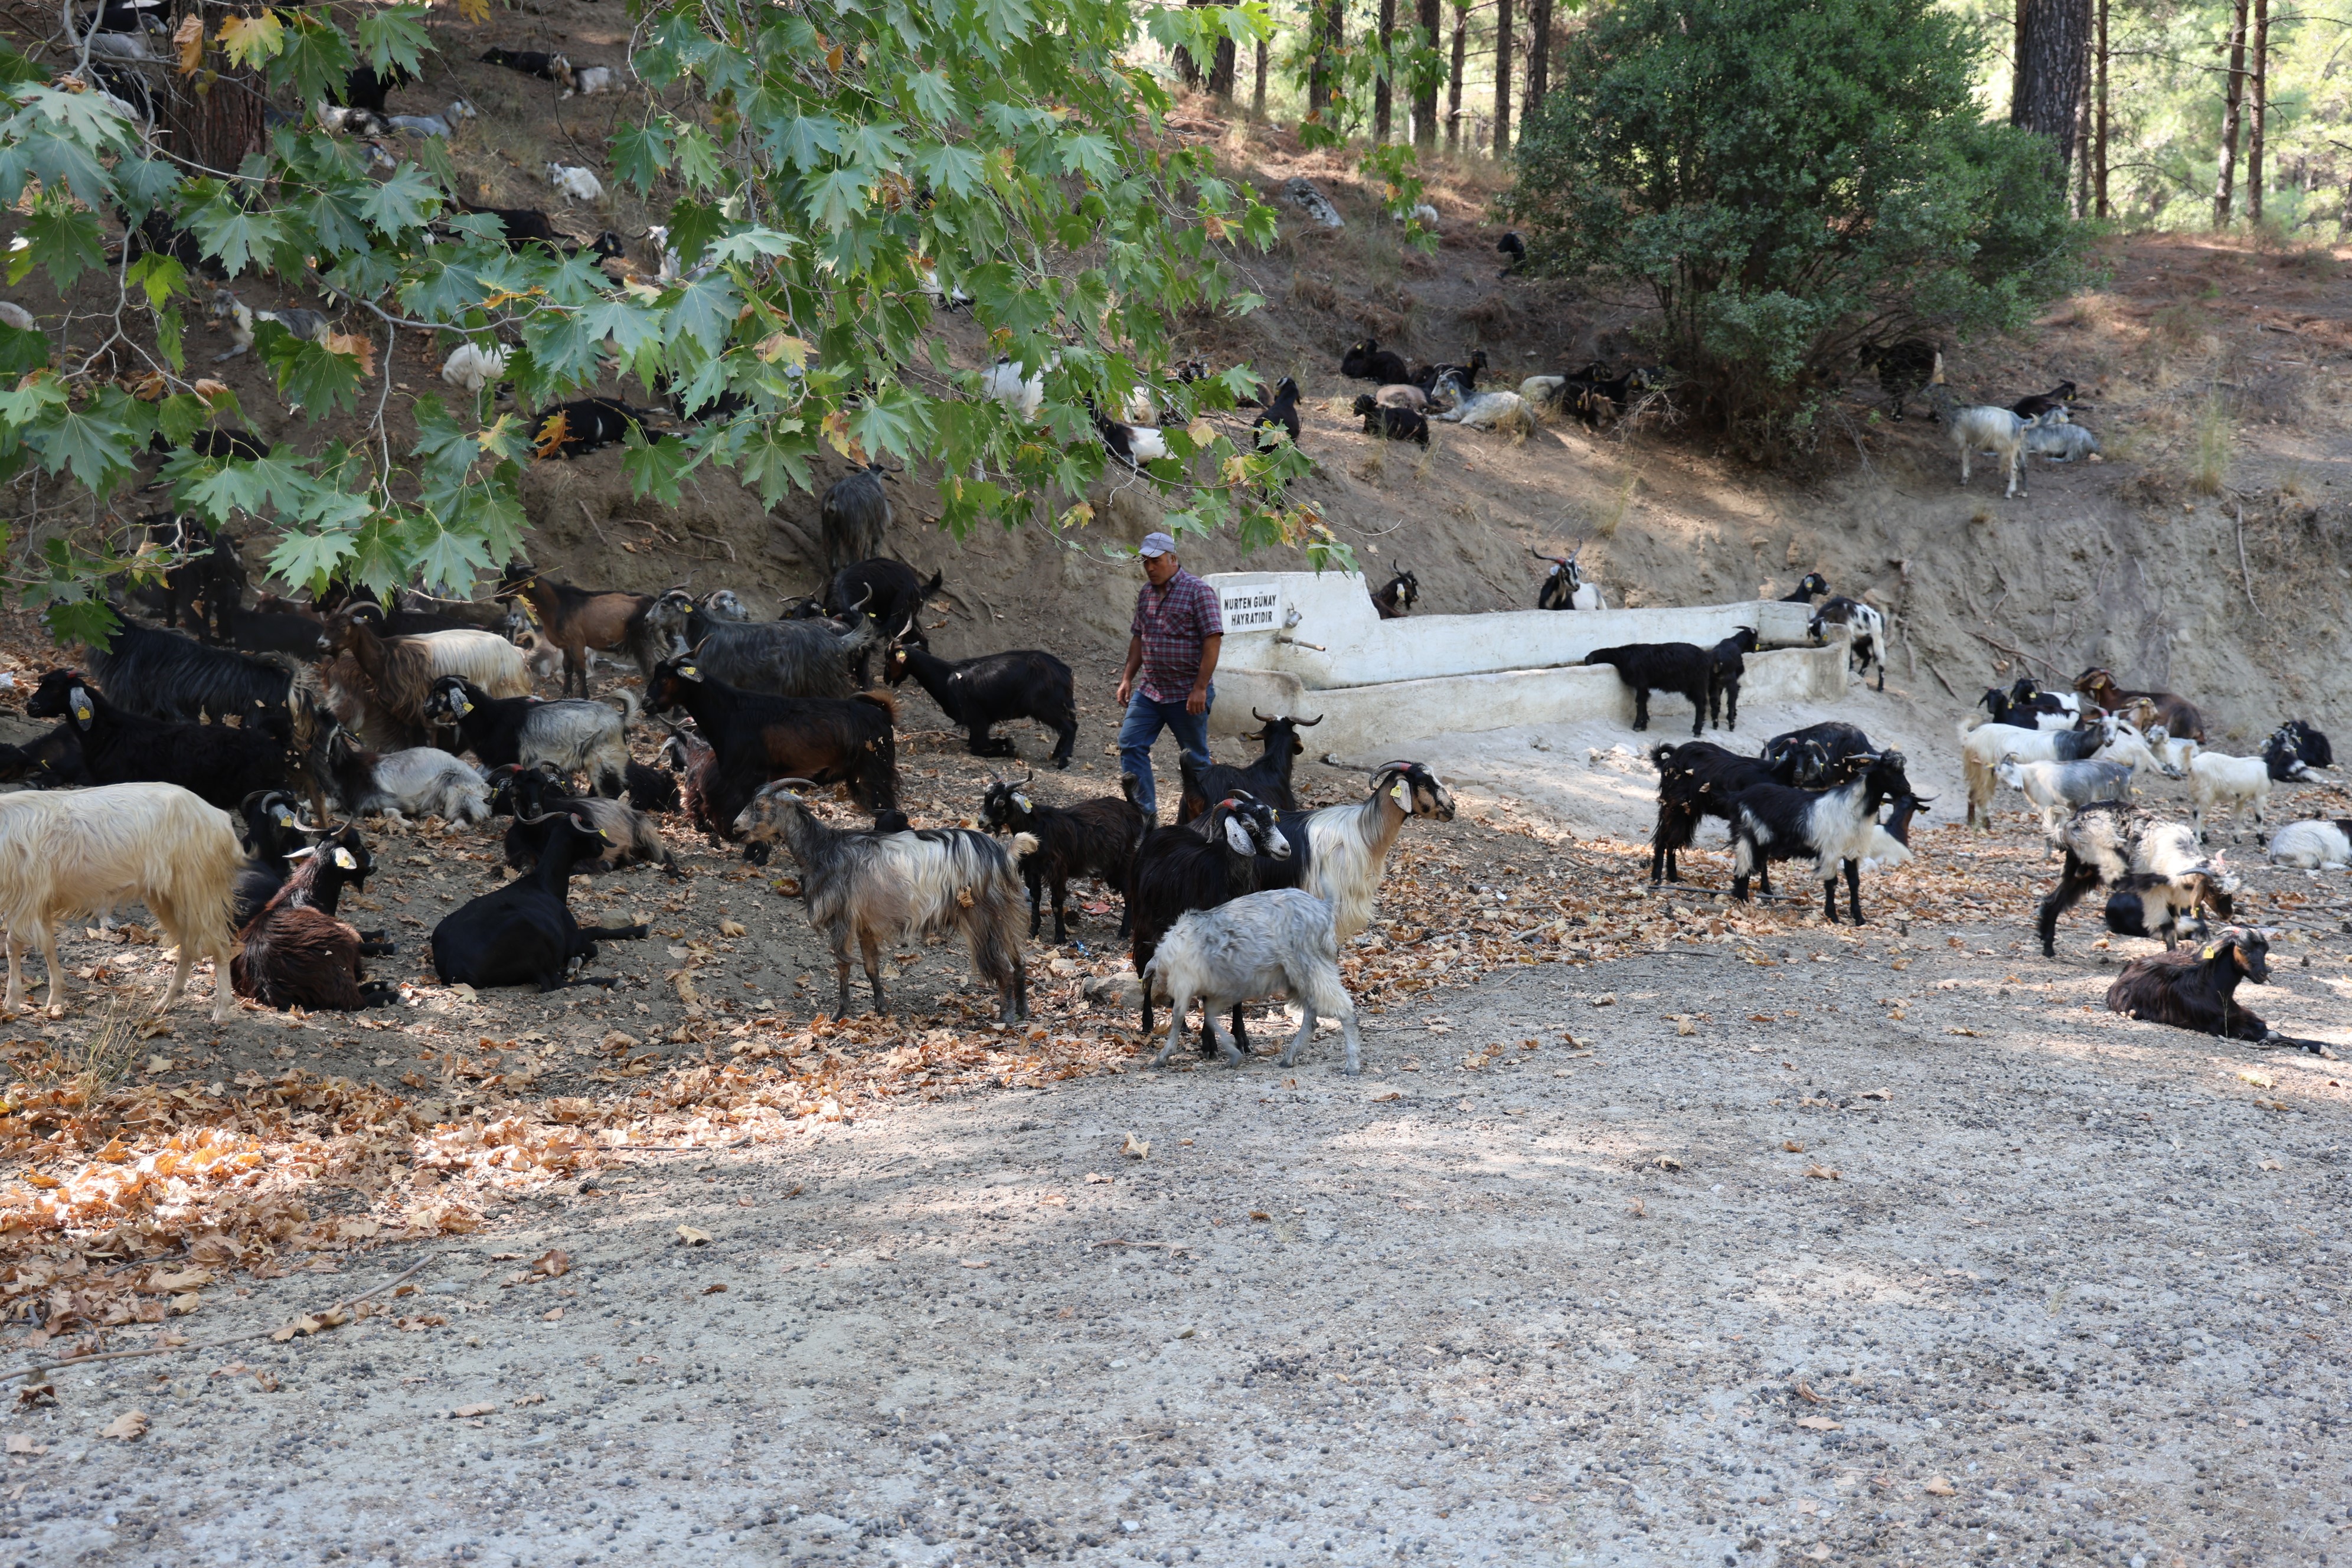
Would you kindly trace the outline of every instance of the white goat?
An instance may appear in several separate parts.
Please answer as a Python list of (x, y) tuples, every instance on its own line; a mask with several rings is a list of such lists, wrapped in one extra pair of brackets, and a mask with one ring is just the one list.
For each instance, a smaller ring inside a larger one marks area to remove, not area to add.
[[(1045, 388), (1043, 368), (1024, 377), (1021, 366), (1015, 364), (1007, 357), (1000, 357), (994, 364), (982, 374), (982, 389), (988, 397), (1010, 405), (1024, 421), (1034, 419), (1041, 409)], [(1058, 354), (1049, 363), (1058, 363)]]
[(1162, 935), (1142, 977), (1144, 985), (1169, 1000), (1168, 1037), (1150, 1065), (1164, 1066), (1186, 1027), (1188, 1008), (1198, 998), (1224, 1063), (1239, 1067), (1243, 1058), (1221, 1016), (1254, 998), (1285, 994), (1300, 1004), (1302, 1023), (1280, 1058), (1281, 1067), (1294, 1066), (1299, 1048), (1312, 1037), (1318, 1016), (1338, 1016), (1344, 1031), (1346, 1074), (1353, 1077), (1360, 1070), (1360, 1043), (1353, 1004), (1340, 978), (1331, 906), (1299, 889), (1247, 894), (1214, 908), (1185, 913)]
[(2188, 772), (2192, 800), (2192, 821), (2199, 842), (2207, 842), (2204, 818), (2219, 805), (2227, 811), (2233, 822), (2239, 805), (2251, 802), (2254, 823), (2261, 824), (2273, 784), (2266, 760), (2261, 756), (2239, 757), (2204, 751), (2191, 760)]
[(2096, 458), (2102, 454), (2100, 445), (2094, 432), (2068, 422), (2046, 422), (2038, 420), (2030, 423), (2024, 434), (2025, 451), (2030, 455), (2042, 456), (2054, 462), (2071, 462), (2086, 458)]
[(2273, 863), (2307, 870), (2352, 868), (2352, 819), (2309, 819), (2284, 826), (2269, 843), (2268, 853)]
[(551, 63), (555, 79), (562, 86), (559, 100), (575, 96), (589, 96), (618, 92), (621, 89), (619, 77), (613, 68), (603, 66), (573, 67), (564, 56), (557, 55)]
[(0, 323), (19, 331), (37, 331), (37, 322), (28, 310), (12, 301), (0, 300)]
[(1384, 763), (1374, 773), (1367, 799), (1318, 809), (1307, 816), (1305, 889), (1330, 904), (1336, 939), (1349, 942), (1370, 925), (1387, 857), (1410, 816), (1451, 822), (1455, 813), (1454, 799), (1440, 781), (1418, 762), (1400, 761)]
[(216, 970), (213, 1022), (226, 1021), (230, 994), (232, 887), (245, 858), (232, 816), (177, 785), (142, 782), (63, 792), (25, 792), (0, 797), (0, 917), (7, 930), (8, 986), (0, 1005), (12, 1014), (25, 1007), (21, 956), (37, 944), (47, 966), (49, 1008), (61, 1014), (68, 989), (57, 946), (58, 923), (135, 901), (144, 903), (177, 950), (177, 967), (156, 1011), (164, 1012), (180, 997), (198, 956), (212, 957)]
[(392, 114), (383, 117), (385, 124), (412, 136), (447, 138), (453, 134), (456, 125), (475, 116), (476, 110), (464, 100), (453, 100), (441, 116), (424, 116)]
[(1959, 453), (1961, 486), (1969, 482), (1971, 457), (1977, 450), (1990, 448), (2006, 469), (2008, 483), (2004, 499), (2020, 495), (2024, 464), (2024, 432), (2035, 423), (1997, 405), (1959, 405), (1945, 382), (1941, 355), (1936, 355), (1932, 378), (1924, 391), (1927, 400), (1950, 430)]
[(551, 186), (564, 196), (567, 202), (595, 203), (604, 199), (604, 190), (592, 169), (551, 163), (547, 165), (547, 172)]
[(486, 821), (489, 817), (488, 787), (479, 772), (461, 759), (437, 748), (416, 747), (383, 754), (376, 759), (370, 788), (344, 805), (346, 810), (358, 815), (384, 814), (398, 820), (406, 816), (440, 817), (450, 823)]
[(504, 376), (510, 352), (503, 343), (487, 347), (467, 342), (454, 349), (445, 361), (440, 374), (445, 383), (462, 388), (470, 395), (478, 395), (484, 387), (500, 380)]
[(1536, 428), (1536, 417), (1527, 400), (1515, 391), (1475, 393), (1464, 398), (1451, 409), (1433, 414), (1431, 417), (1478, 428), (1514, 430), (1530, 436)]

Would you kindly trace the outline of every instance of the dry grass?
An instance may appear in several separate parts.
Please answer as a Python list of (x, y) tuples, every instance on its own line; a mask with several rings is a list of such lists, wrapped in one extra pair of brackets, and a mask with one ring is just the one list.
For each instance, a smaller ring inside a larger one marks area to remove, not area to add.
[(2192, 487), (2203, 495), (2219, 494), (2228, 475), (2235, 443), (2235, 423), (2224, 395), (2217, 390), (2209, 395), (2198, 415), (2194, 430), (2194, 459), (2190, 478)]

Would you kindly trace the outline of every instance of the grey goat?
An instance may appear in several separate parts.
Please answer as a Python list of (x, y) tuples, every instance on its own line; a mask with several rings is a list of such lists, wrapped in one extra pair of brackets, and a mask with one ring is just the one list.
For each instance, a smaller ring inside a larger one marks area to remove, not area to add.
[(804, 780), (786, 779), (765, 784), (734, 819), (734, 831), (755, 843), (782, 842), (801, 872), (803, 898), (812, 925), (827, 938), (835, 958), (838, 983), (837, 1018), (848, 1016), (852, 943), (859, 949), (877, 1015), (889, 1014), (879, 971), (879, 949), (950, 931), (962, 935), (979, 973), (999, 991), (1001, 1020), (1009, 1023), (1027, 1015), (1025, 968), (1020, 937), (1022, 887), (1013, 862), (1038, 847), (1034, 835), (1015, 834), (1005, 845), (969, 828), (886, 832), (835, 830), (814, 818), (799, 791), (819, 787)]
[(1346, 1075), (1355, 1076), (1360, 1068), (1360, 1045), (1354, 1005), (1340, 979), (1331, 905), (1299, 889), (1279, 889), (1245, 895), (1213, 909), (1186, 913), (1160, 938), (1143, 983), (1166, 996), (1170, 1005), (1168, 1037), (1150, 1065), (1164, 1066), (1183, 1032), (1189, 1005), (1198, 998), (1224, 1063), (1238, 1067), (1244, 1058), (1218, 1016), (1255, 998), (1285, 994), (1300, 1004), (1304, 1017), (1278, 1063), (1290, 1068), (1322, 1015), (1340, 1019), (1344, 1034)]

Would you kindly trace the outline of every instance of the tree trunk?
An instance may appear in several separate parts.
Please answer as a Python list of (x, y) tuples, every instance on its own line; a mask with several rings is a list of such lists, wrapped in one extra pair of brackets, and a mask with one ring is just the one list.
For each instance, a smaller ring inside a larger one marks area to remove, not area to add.
[[(1172, 62), (1181, 82), (1188, 88), (1198, 89), (1202, 84), (1202, 73), (1190, 50), (1181, 47), (1173, 51)], [(1185, 0), (1186, 5), (1198, 6), (1206, 5), (1209, 0)]]
[(1209, 89), (1221, 100), (1229, 103), (1234, 96), (1237, 77), (1237, 47), (1233, 38), (1227, 37), (1218, 41), (1208, 79)]
[(2082, 153), (2076, 158), (2073, 174), (2073, 192), (2069, 215), (2078, 221), (2087, 216), (2090, 207), (2092, 160), (2088, 153), (2091, 139), (2089, 120), (2091, 109), (2089, 88), (2089, 72), (2086, 68), (2083, 82), (2084, 89), (2076, 103), (2074, 144)]
[(1310, 11), (1310, 23), (1316, 37), (1309, 66), (1308, 101), (1309, 112), (1318, 113), (1328, 109), (1339, 78), (1339, 53), (1344, 42), (1345, 0), (1313, 0)]
[[(1424, 153), (1433, 152), (1436, 143), (1438, 83), (1434, 75), (1423, 75), (1416, 79), (1412, 110), (1414, 144)], [(1436, 48), (1442, 27), (1442, 0), (1417, 0), (1417, 20), (1422, 36), (1417, 42), (1433, 49)]]
[[(192, 77), (160, 71), (147, 78), (154, 102), (158, 134), (164, 151), (210, 174), (234, 174), (244, 158), (268, 145), (264, 116), (268, 89), (259, 72), (246, 68), (227, 68), (226, 58), (209, 46), (204, 66)], [(214, 29), (215, 7), (200, 7), (197, 0), (180, 0), (171, 19), (175, 26), (183, 14), (204, 16), (208, 34)]]
[(1265, 112), (1269, 57), (1269, 46), (1267, 41), (1261, 39), (1255, 45), (1254, 85), (1252, 105), (1252, 119), (1263, 121)]
[(2227, 41), (2229, 59), (2225, 81), (2224, 116), (2214, 199), (2214, 227), (2226, 227), (2231, 219), (2232, 190), (2241, 127), (2243, 97), (2248, 0), (2234, 0)]
[(2110, 216), (2109, 186), (2108, 11), (2109, 0), (2096, 0), (2095, 104), (2094, 139), (2095, 216), (2103, 220)]
[(1512, 34), (1511, 0), (1496, 0), (1496, 100), (1493, 152), (1498, 160), (1507, 156), (1510, 140), (1511, 112), (1510, 91)]
[(1549, 58), (1550, 45), (1552, 0), (1529, 0), (1528, 16), (1530, 33), (1528, 51), (1523, 72), (1525, 79), (1521, 121), (1522, 133), (1539, 108), (1548, 89)]
[(2252, 38), (2249, 79), (2252, 100), (2246, 174), (2246, 202), (2249, 219), (2258, 226), (2263, 219), (2265, 176), (2264, 164), (2267, 100), (2268, 0), (2253, 0)]
[[(1393, 95), (1391, 79), (1388, 63), (1383, 59), (1375, 83), (1374, 97), (1374, 141), (1384, 144), (1390, 138)], [(1378, 25), (1379, 46), (1384, 52), (1391, 50), (1395, 40), (1396, 18), (1396, 0), (1380, 0)]]
[(1467, 0), (1454, 0), (1445, 140), (1448, 154), (1454, 154), (1459, 151), (1467, 26)]
[(2092, 0), (2018, 0), (2011, 122), (2015, 126), (2049, 137), (2057, 150), (2062, 179), (2073, 162), (2078, 107), (2083, 94), (2091, 29)]

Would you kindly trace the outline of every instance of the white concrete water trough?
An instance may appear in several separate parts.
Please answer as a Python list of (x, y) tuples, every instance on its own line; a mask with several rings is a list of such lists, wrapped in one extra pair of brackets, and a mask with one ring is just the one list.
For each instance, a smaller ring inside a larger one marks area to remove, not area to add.
[[(1257, 728), (1251, 713), (1323, 719), (1307, 743), (1315, 752), (1370, 753), (1427, 736), (1570, 721), (1612, 721), (1631, 731), (1633, 697), (1612, 668), (1579, 662), (1594, 649), (1635, 643), (1685, 642), (1709, 648), (1744, 626), (1759, 632), (1759, 652), (1747, 657), (1742, 703), (1824, 703), (1843, 697), (1848, 681), (1846, 629), (1830, 626), (1825, 645), (1812, 645), (1808, 605), (1778, 600), (1691, 607), (1413, 616), (1383, 622), (1358, 573), (1216, 573), (1206, 579), (1220, 595), (1225, 634), (1217, 675), (1212, 732), (1231, 735)], [(1689, 720), (1678, 696), (1653, 692), (1650, 733), (1664, 741), (1688, 738)]]

